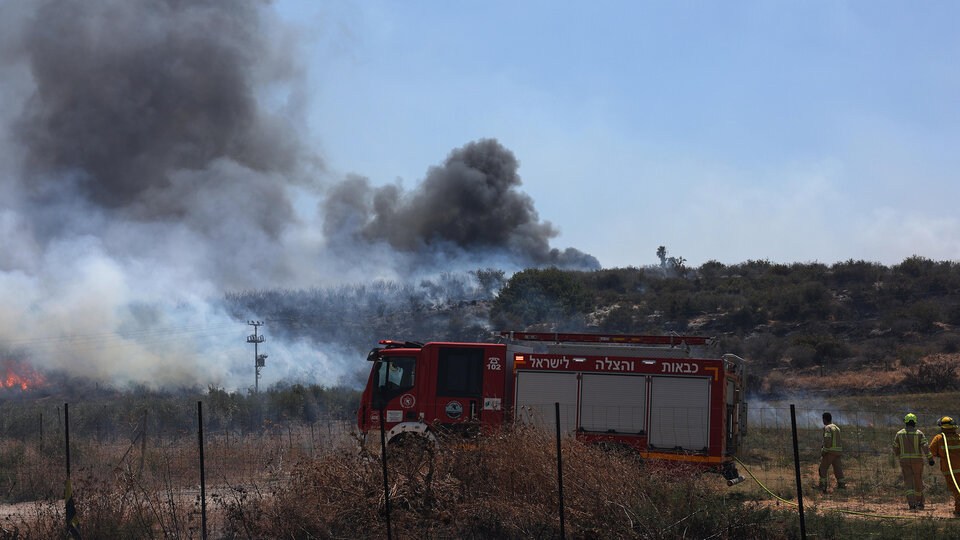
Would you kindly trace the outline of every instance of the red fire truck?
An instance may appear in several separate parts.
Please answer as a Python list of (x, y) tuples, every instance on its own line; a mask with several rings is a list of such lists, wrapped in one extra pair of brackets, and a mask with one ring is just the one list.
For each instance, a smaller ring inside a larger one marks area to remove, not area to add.
[(388, 441), (420, 435), (436, 442), (436, 433), (468, 433), (493, 429), (507, 422), (523, 422), (556, 429), (556, 406), (559, 402), (561, 430), (587, 443), (602, 443), (632, 447), (644, 458), (691, 463), (722, 473), (730, 485), (742, 480), (732, 459), (739, 452), (746, 427), (743, 360), (733, 354), (714, 354), (710, 337), (551, 333), (501, 332), (499, 343), (407, 342), (383, 341), (367, 355), (372, 367), (357, 415), (360, 432), (385, 429)]

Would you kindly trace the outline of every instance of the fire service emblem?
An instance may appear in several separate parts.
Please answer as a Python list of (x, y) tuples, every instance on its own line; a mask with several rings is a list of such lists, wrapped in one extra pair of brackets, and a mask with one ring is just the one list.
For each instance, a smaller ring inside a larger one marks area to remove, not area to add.
[(462, 405), (457, 401), (450, 401), (446, 406), (445, 411), (447, 416), (452, 419), (457, 419), (461, 417), (463, 410)]
[(409, 393), (403, 395), (400, 399), (400, 403), (403, 408), (413, 408), (416, 402), (415, 396)]

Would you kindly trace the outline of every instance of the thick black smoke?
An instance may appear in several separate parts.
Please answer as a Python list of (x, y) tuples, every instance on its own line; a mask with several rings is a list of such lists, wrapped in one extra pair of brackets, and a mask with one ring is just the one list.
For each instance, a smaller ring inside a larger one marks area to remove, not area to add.
[(362, 239), (368, 242), (385, 241), (395, 249), (406, 252), (497, 252), (524, 266), (556, 266), (564, 268), (596, 269), (600, 266), (596, 258), (572, 248), (562, 251), (550, 247), (549, 240), (559, 234), (550, 222), (541, 222), (530, 197), (517, 189), (522, 183), (517, 172), (519, 164), (514, 154), (493, 138), (469, 143), (451, 152), (442, 166), (431, 167), (422, 183), (409, 193), (404, 193), (400, 186), (389, 185), (373, 189), (365, 179), (356, 177), (348, 179), (333, 189), (325, 204), (325, 231), (330, 235), (351, 234), (351, 241)]
[[(272, 30), (265, 4), (255, 1), (118, 0), (90, 2), (56, 0), (33, 2), (34, 12), (22, 19), (13, 43), (6, 44), (28, 66), (34, 87), (12, 127), (13, 138), (22, 147), (24, 192), (27, 202), (46, 207), (77, 198), (112, 217), (140, 221), (178, 221), (206, 236), (222, 233), (222, 219), (234, 219), (274, 240), (280, 235), (292, 215), (284, 185), (298, 161), (295, 131), (283, 116), (268, 111), (257, 92), (290, 72), (270, 51), (283, 41)], [(59, 235), (64, 231), (39, 211), (36, 231), (42, 235)], [(243, 211), (243, 220), (229, 214)], [(221, 206), (216, 212), (203, 208)]]
[[(385, 279), (419, 280), (427, 275), (491, 267), (512, 270), (528, 266), (599, 267), (595, 258), (572, 249), (561, 252), (548, 246), (556, 231), (548, 222), (540, 222), (530, 197), (518, 191), (517, 159), (494, 140), (479, 141), (453, 151), (443, 166), (430, 169), (421, 186), (407, 195), (397, 186), (374, 188), (362, 177), (338, 178), (324, 201), (321, 188), (328, 180), (320, 159), (302, 144), (305, 88), (296, 34), (285, 29), (267, 1), (251, 0), (0, 0), (0, 237), (0, 351), (26, 351), (35, 367), (94, 378), (165, 385), (187, 383), (238, 385), (235, 373), (249, 374), (243, 315), (229, 312), (218, 300), (225, 292), (320, 287)], [(347, 368), (326, 351), (342, 350), (344, 344), (289, 342), (271, 342), (271, 372), (281, 379), (308, 367), (311, 378), (330, 383)]]
[[(0, 294), (7, 299), (0, 308), (0, 350), (25, 350), (36, 367), (117, 382), (134, 381), (158, 385), (192, 383), (230, 383), (233, 371), (245, 372), (244, 327), (215, 301), (227, 290), (304, 285), (317, 277), (311, 263), (321, 242), (309, 242), (309, 225), (296, 217), (293, 192), (309, 188), (304, 180), (319, 162), (298, 143), (301, 131), (295, 108), (302, 93), (294, 46), (267, 3), (255, 0), (208, 1), (204, 0), (3, 0), (0, 4), (0, 231)], [(286, 358), (290, 366), (311, 357), (312, 365), (322, 364), (317, 349), (302, 347), (307, 353)]]

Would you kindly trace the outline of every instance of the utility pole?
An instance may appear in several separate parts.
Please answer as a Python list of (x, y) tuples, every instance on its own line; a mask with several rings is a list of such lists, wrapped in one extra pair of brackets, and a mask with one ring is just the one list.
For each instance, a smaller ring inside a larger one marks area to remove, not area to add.
[(254, 334), (247, 336), (246, 342), (254, 344), (255, 372), (255, 393), (258, 393), (260, 375), (260, 371), (265, 365), (266, 354), (258, 354), (258, 345), (265, 341), (265, 336), (258, 334), (258, 328), (264, 324), (262, 321), (253, 321), (251, 320), (246, 323), (254, 327)]

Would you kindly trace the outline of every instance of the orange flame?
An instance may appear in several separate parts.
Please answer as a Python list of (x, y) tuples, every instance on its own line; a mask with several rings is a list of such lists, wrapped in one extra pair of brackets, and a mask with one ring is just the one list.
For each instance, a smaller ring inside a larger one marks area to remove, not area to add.
[(18, 388), (22, 390), (31, 390), (49, 385), (43, 376), (25, 364), (9, 359), (6, 363), (5, 375), (0, 382), (0, 387), (7, 388)]

